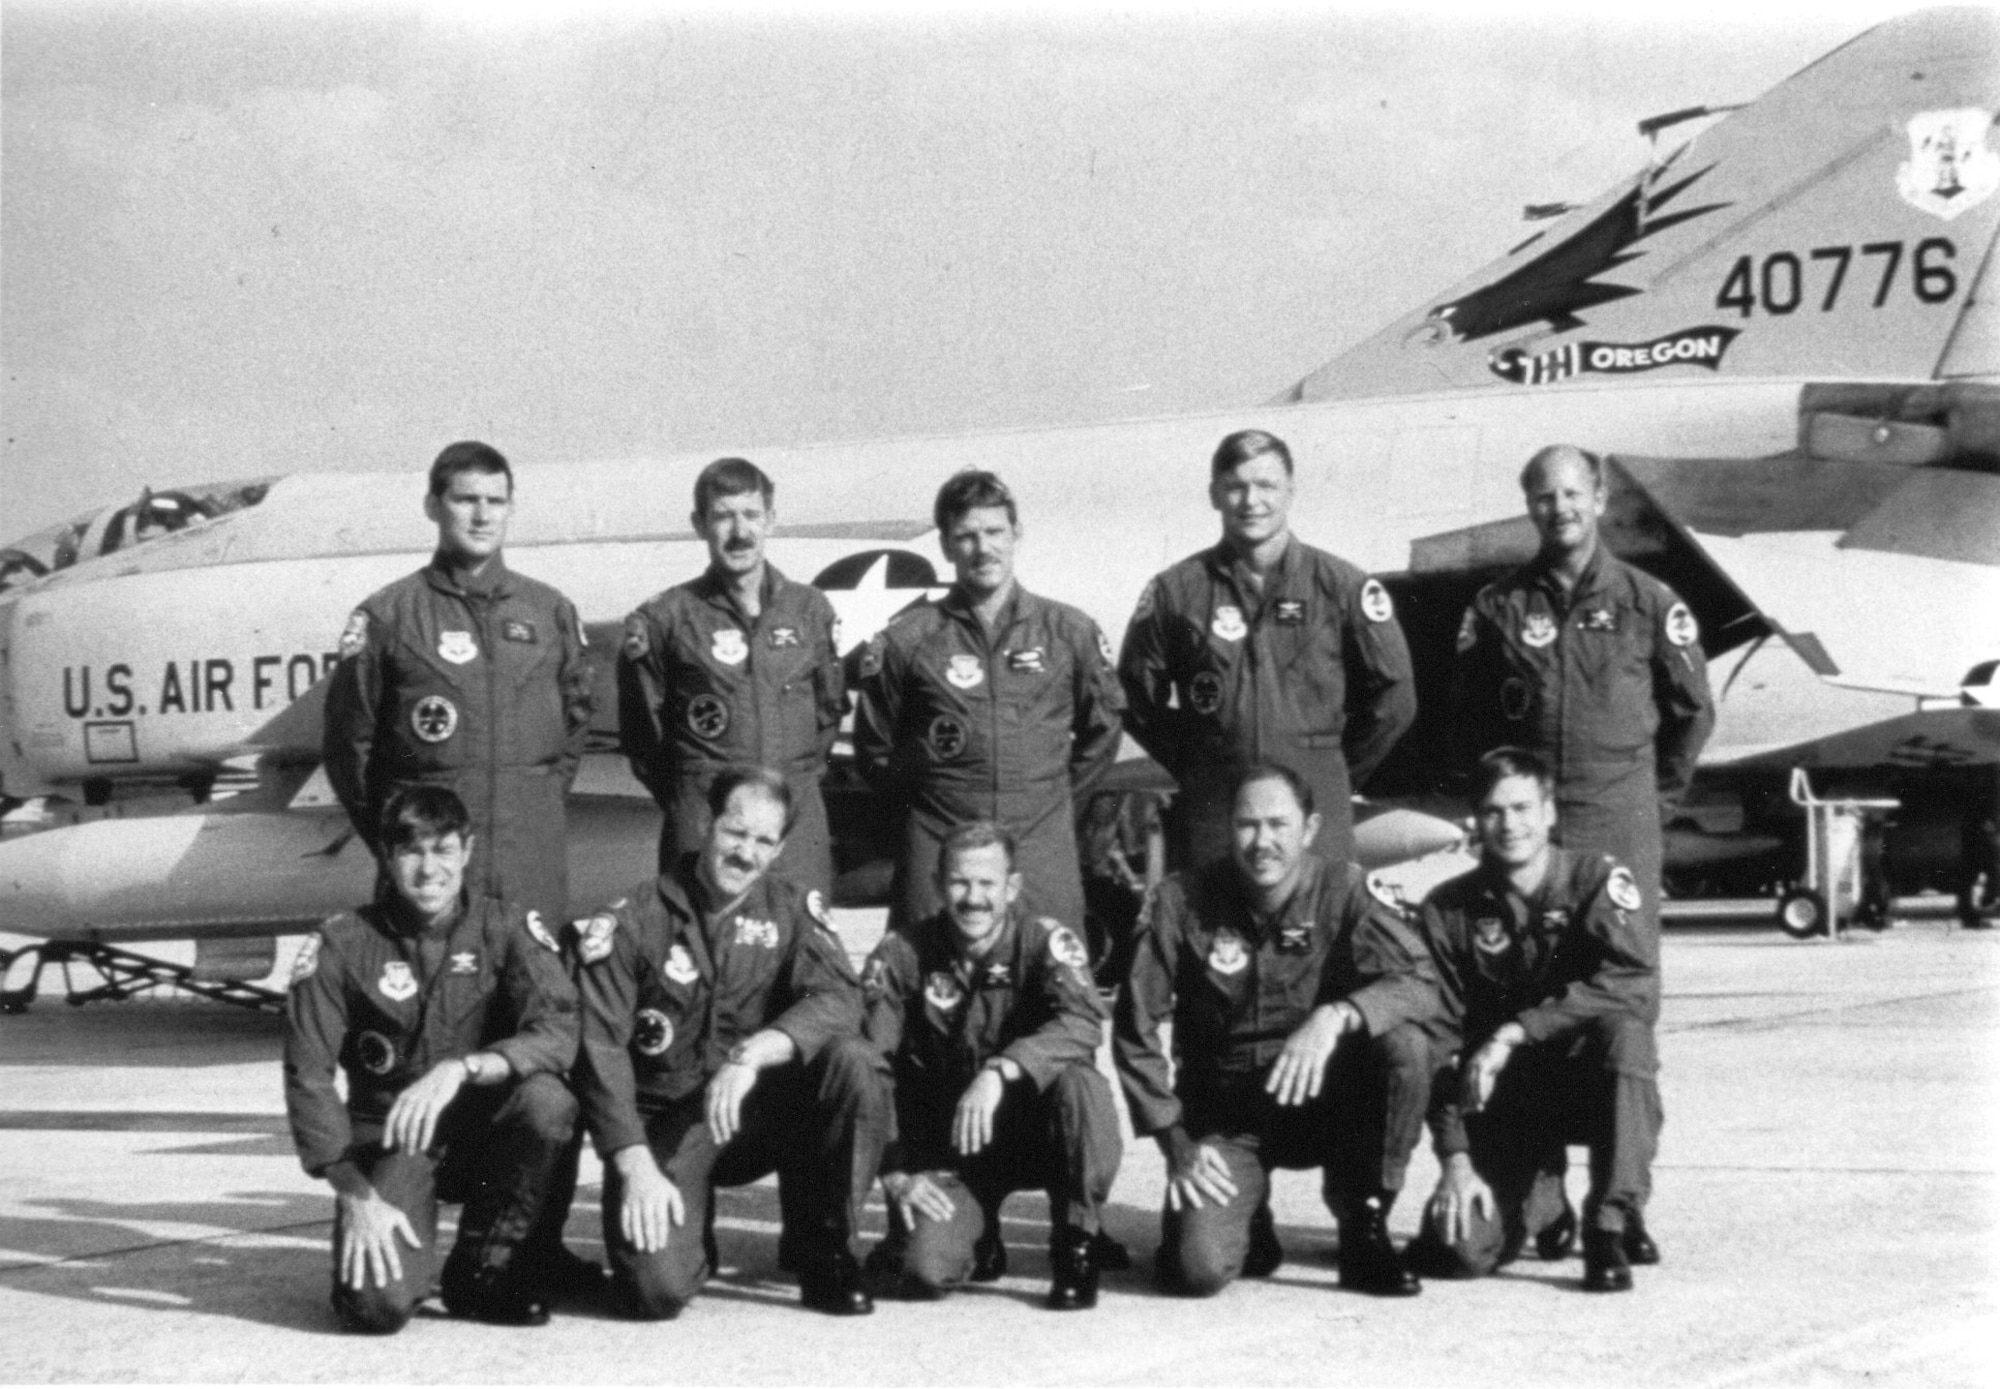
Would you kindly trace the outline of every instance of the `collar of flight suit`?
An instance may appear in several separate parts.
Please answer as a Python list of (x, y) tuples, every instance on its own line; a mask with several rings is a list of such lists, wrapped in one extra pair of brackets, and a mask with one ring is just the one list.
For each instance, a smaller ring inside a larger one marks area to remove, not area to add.
[(1565, 592), (1554, 572), (1554, 564), (1539, 552), (1530, 565), (1533, 581), (1552, 601), (1552, 605), (1559, 611), (1566, 611), (1577, 606), (1602, 588), (1605, 581), (1607, 546), (1600, 532), (1590, 558), (1578, 576), (1574, 586)]
[(468, 889), (462, 886), (458, 899), (457, 911), (442, 925), (418, 921), (414, 910), (397, 891), (385, 871), (378, 880), (376, 895), (369, 907), (376, 917), (378, 926), (384, 933), (401, 939), (448, 938), (473, 915), (474, 905)]
[(1550, 844), (1548, 867), (1541, 882), (1532, 895), (1523, 896), (1516, 894), (1503, 871), (1493, 871), (1482, 861), (1475, 876), (1475, 881), (1485, 898), (1502, 906), (1510, 928), (1519, 931), (1525, 922), (1515, 919), (1513, 904), (1518, 900), (1524, 908), (1527, 920), (1532, 920), (1542, 912), (1556, 890), (1566, 885), (1572, 874), (1574, 859), (1570, 852), (1559, 846)]
[(1331, 866), (1310, 851), (1303, 853), (1300, 876), (1292, 892), (1281, 906), (1267, 917), (1260, 916), (1252, 890), (1232, 857), (1223, 861), (1227, 866), (1225, 896), (1236, 919), (1234, 925), (1255, 947), (1279, 935), (1284, 927), (1303, 920), (1310, 929), (1315, 904)]
[[(1042, 602), (1016, 579), (1011, 594), (998, 613), (991, 629), (992, 638), (996, 641), (1018, 623), (1032, 616)], [(985, 630), (971, 602), (959, 584), (954, 583), (948, 592), (937, 604), (939, 609), (955, 620), (984, 635)]]
[(942, 909), (929, 920), (929, 927), (943, 956), (952, 962), (963, 981), (969, 983), (983, 973), (994, 961), (1010, 957), (1024, 917), (1018, 900), (1008, 907), (1002, 924), (985, 954), (976, 959), (966, 954), (960, 945), (956, 929), (947, 909)]
[(506, 564), (503, 551), (495, 553), (480, 576), (469, 586), (460, 584), (455, 578), (451, 564), (442, 551), (437, 550), (422, 572), (427, 582), (435, 591), (453, 596), (476, 596), (498, 598), (509, 596), (513, 589), (513, 573)]
[(1213, 577), (1228, 584), (1252, 612), (1259, 612), (1265, 602), (1275, 595), (1287, 594), (1301, 550), (1301, 543), (1288, 527), (1284, 547), (1265, 575), (1262, 589), (1251, 584), (1246, 577), (1252, 572), (1246, 561), (1240, 559), (1225, 538), (1206, 552), (1206, 561)]
[(735, 597), (732, 586), (713, 564), (704, 570), (697, 583), (696, 591), (703, 600), (725, 610), (748, 626), (771, 612), (777, 595), (789, 582), (779, 569), (767, 559), (759, 589), (760, 611), (758, 619), (751, 619), (741, 609)]

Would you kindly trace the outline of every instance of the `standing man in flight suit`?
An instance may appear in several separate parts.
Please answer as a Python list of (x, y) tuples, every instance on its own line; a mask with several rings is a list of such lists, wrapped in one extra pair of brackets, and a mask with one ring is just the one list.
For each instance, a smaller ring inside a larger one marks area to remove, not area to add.
[(368, 597), (352, 614), (339, 642), (340, 657), (326, 700), (323, 752), (326, 773), (358, 836), (381, 857), (375, 831), (383, 807), (394, 791), (417, 784), (448, 786), (459, 794), (471, 816), (477, 849), (467, 877), (471, 892), (537, 910), (545, 921), (563, 921), (567, 913), (566, 795), (582, 753), (591, 711), (592, 679), (577, 611), (559, 591), (509, 570), (502, 554), (514, 496), (511, 469), (505, 457), (486, 444), (468, 441), (446, 446), (431, 466), (425, 510), (439, 532), (436, 552), (427, 566)]
[[(1599, 532), (1609, 499), (1599, 458), (1572, 445), (1553, 445), (1531, 456), (1520, 477), (1528, 513), (1540, 537), (1540, 551), (1531, 562), (1481, 591), (1465, 615), (1458, 639), (1458, 725), (1474, 757), (1501, 745), (1523, 747), (1545, 759), (1555, 780), (1557, 842), (1572, 851), (1610, 855), (1631, 870), (1643, 901), (1635, 913), (1645, 931), (1658, 936), (1664, 845), (1663, 826), (1691, 782), (1699, 753), (1714, 724), (1714, 712), (1697, 621), (1671, 588), (1610, 554)], [(1566, 1196), (1544, 1188), (1533, 1203), (1538, 1249), (1548, 1258), (1568, 1250), (1575, 1220)], [(1551, 1182), (1559, 1182), (1567, 1160), (1558, 1150), (1546, 1159)]]
[(1461, 1060), (1439, 1071), (1430, 1109), (1434, 1144), (1443, 1169), (1412, 1261), (1444, 1276), (1479, 1277), (1515, 1257), (1527, 1236), (1525, 1207), (1550, 1139), (1576, 1137), (1591, 1144), (1591, 1182), (1584, 1208), (1585, 1289), (1622, 1292), (1632, 1286), (1630, 1266), (1660, 1261), (1642, 1218), (1661, 1118), (1654, 1025), (1659, 1000), (1658, 937), (1641, 919), (1642, 898), (1632, 873), (1610, 856), (1551, 847), (1557, 820), (1552, 774), (1540, 757), (1517, 749), (1500, 749), (1481, 759), (1472, 784), (1481, 854), (1479, 867), (1434, 889), (1419, 916), (1441, 983), (1440, 1050)]
[(867, 645), (860, 661), (855, 740), (857, 762), (874, 787), (907, 808), (891, 898), (891, 929), (923, 921), (940, 910), (936, 868), (942, 838), (956, 824), (983, 818), (1003, 826), (1018, 842), (1018, 863), (1034, 911), (1066, 924), (1083, 921), (1083, 893), (1076, 841), (1075, 802), (1107, 770), (1119, 747), (1121, 698), (1108, 643), (1092, 620), (1076, 608), (1030, 594), (1014, 578), (1014, 554), (1022, 533), (1013, 496), (990, 471), (964, 470), (946, 481), (933, 508), (942, 548), (958, 579), (944, 599), (903, 612)]
[(1459, 638), (1460, 721), (1475, 756), (1500, 746), (1518, 746), (1541, 755), (1554, 774), (1558, 842), (1568, 849), (1613, 856), (1633, 872), (1645, 900), (1640, 919), (1652, 931), (1658, 928), (1664, 823), (1689, 784), (1715, 717), (1697, 623), (1687, 606), (1664, 584), (1613, 556), (1601, 542), (1600, 525), (1608, 500), (1600, 459), (1573, 446), (1557, 445), (1536, 452), (1521, 473), (1522, 490), (1541, 542), (1536, 559), (1480, 592), (1465, 615)]
[(1093, 1064), (1105, 1017), (1083, 944), (1069, 927), (1019, 910), (1022, 883), (1010, 835), (990, 822), (976, 821), (954, 828), (942, 842), (938, 872), (944, 910), (900, 933), (885, 934), (864, 969), (865, 1036), (891, 1063), (899, 1137), (883, 1158), (882, 1183), (908, 1241), (902, 1256), (905, 1284), (934, 1297), (967, 1280), (991, 1281), (1005, 1270), (999, 1211), (1006, 1194), (1027, 1187), (1047, 1190), (1051, 1217), (1052, 1310), (1088, 1309), (1097, 1303), (1098, 1275), (1094, 1244), (1122, 1152), (1113, 1095)]
[(783, 1202), (805, 1222), (782, 1235), (796, 1250), (803, 1304), (839, 1316), (873, 1311), (850, 1245), (888, 1133), (890, 1101), (876, 1052), (860, 1039), (861, 989), (820, 898), (766, 872), (781, 851), (791, 806), (788, 779), (772, 769), (733, 769), (711, 783), (711, 822), (700, 850), (594, 915), (579, 928), (579, 978), (584, 1011), (579, 1097), (605, 1165), (604, 1234), (618, 1303), (626, 1314), (651, 1321), (676, 1317), (714, 1270), (710, 1229), (714, 1186), (751, 1182), (774, 1170), (803, 1192)]
[(1118, 671), (1127, 697), (1126, 728), (1174, 778), (1180, 790), (1167, 817), (1177, 864), (1196, 868), (1230, 851), (1230, 789), (1246, 766), (1269, 760), (1292, 766), (1311, 784), (1324, 824), (1317, 852), (1338, 865), (1353, 857), (1352, 791), (1369, 777), (1415, 720), (1416, 697), (1409, 652), (1386, 589), (1353, 565), (1295, 539), (1287, 524), (1294, 493), (1293, 461), (1285, 442), (1259, 429), (1226, 436), (1213, 455), (1209, 496), (1222, 521), (1222, 541), (1157, 575), (1146, 588), (1126, 634)]
[(708, 786), (727, 765), (767, 766), (785, 773), (797, 812), (775, 872), (806, 888), (830, 894), (833, 874), (830, 840), (820, 785), (844, 709), (845, 693), (831, 604), (817, 589), (790, 581), (765, 559), (765, 545), (776, 524), (773, 483), (760, 469), (742, 458), (722, 458), (706, 466), (695, 480), (692, 525), (708, 546), (710, 564), (705, 574), (654, 596), (627, 618), (618, 675), (621, 742), (636, 775), (665, 812), (658, 852), (661, 873), (701, 844), (706, 831)]
[[(578, 1116), (577, 1102), (561, 1080), (578, 1047), (577, 997), (548, 926), (538, 913), (465, 891), (467, 861), (477, 848), (464, 804), (446, 787), (416, 786), (393, 796), (372, 838), (382, 846), (388, 887), (372, 905), (332, 918), (310, 936), (295, 963), (286, 1006), (284, 1064), (287, 1113), (303, 1166), (336, 1189), (333, 1306), (346, 1328), (382, 1334), (399, 1331), (433, 1286), (438, 1196), (465, 1202), (458, 1238), (441, 1274), (444, 1301), (453, 1314), (501, 1324), (538, 1325), (547, 1322), (546, 1268), (536, 1266), (527, 1236), (542, 1218)], [(346, 1071), (346, 1100), (335, 1088), (335, 1070)]]
[[(1232, 856), (1168, 877), (1156, 894), (1116, 1014), (1113, 1049), (1135, 1131), (1156, 1138), (1167, 1161), (1168, 1191), (1157, 1270), (1164, 1287), (1193, 1296), (1212, 1296), (1238, 1276), (1267, 1277), (1283, 1260), (1268, 1206), (1271, 1168), (1323, 1168), (1324, 1196), (1339, 1223), (1340, 1284), (1369, 1294), (1405, 1297), (1422, 1291), (1390, 1241), (1386, 1222), (1423, 1123), (1431, 1060), (1430, 1040), (1422, 1029), (1437, 1009), (1435, 975), (1421, 940), (1389, 896), (1345, 862), (1329, 862), (1308, 851), (1320, 827), (1309, 782), (1287, 767), (1265, 764), (1242, 773), (1232, 798)], [(1173, 1031), (1173, 1066), (1159, 1035), (1168, 1020)]]

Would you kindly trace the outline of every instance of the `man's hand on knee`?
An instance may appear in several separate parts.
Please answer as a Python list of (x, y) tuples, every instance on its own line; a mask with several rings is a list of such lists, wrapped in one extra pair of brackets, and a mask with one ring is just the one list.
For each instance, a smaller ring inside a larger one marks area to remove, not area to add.
[(1466, 1153), (1453, 1153), (1444, 1159), (1439, 1183), (1431, 1199), (1430, 1209), (1442, 1239), (1449, 1246), (1471, 1237), (1473, 1216), (1491, 1222), (1495, 1213), (1495, 1202), (1490, 1188), (1478, 1175)]
[(940, 1223), (951, 1221), (957, 1207), (945, 1190), (926, 1173), (884, 1173), (881, 1179), (885, 1194), (903, 1210), (906, 1221), (914, 1225), (913, 1214)]
[(341, 1284), (357, 1291), (373, 1286), (386, 1288), (404, 1276), (397, 1242), (399, 1238), (414, 1250), (422, 1246), (405, 1213), (370, 1188), (361, 1194), (338, 1194), (340, 1241), (338, 1260)]
[(1343, 1001), (1315, 1008), (1302, 1025), (1288, 1037), (1270, 1073), (1265, 1088), (1283, 1106), (1296, 1106), (1321, 1095), (1326, 1069), (1342, 1036), (1362, 1026), (1360, 1015), (1352, 1005)]
[(385, 1121), (384, 1146), (414, 1155), (426, 1151), (434, 1140), (438, 1124), (445, 1110), (469, 1078), (470, 1070), (465, 1060), (454, 1058), (439, 1063), (395, 1097)]
[(618, 1151), (611, 1158), (623, 1182), (624, 1190), (619, 1215), (621, 1235), (641, 1253), (658, 1253), (667, 1247), (671, 1229), (685, 1223), (685, 1206), (677, 1187), (660, 1171), (647, 1145), (635, 1144)]
[(1167, 1204), (1170, 1210), (1198, 1209), (1207, 1204), (1226, 1206), (1240, 1193), (1222, 1153), (1211, 1144), (1194, 1142), (1177, 1129), (1164, 1132), (1159, 1140), (1168, 1160)]

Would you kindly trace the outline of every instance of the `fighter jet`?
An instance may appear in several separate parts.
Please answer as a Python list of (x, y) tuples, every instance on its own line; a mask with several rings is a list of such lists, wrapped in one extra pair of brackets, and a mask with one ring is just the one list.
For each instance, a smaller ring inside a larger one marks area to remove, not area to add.
[[(1149, 575), (1213, 538), (1201, 483), (1216, 439), (1250, 425), (1282, 434), (1300, 462), (1297, 532), (1385, 577), (1416, 651), (1424, 718), (1364, 792), (1360, 854), (1378, 863), (1437, 851), (1459, 837), (1438, 796), (1450, 639), (1475, 588), (1532, 550), (1515, 475), (1531, 451), (1564, 440), (1604, 453), (1614, 484), (1611, 548), (1672, 583), (1699, 614), (1722, 715), (1669, 864), (1684, 885), (1795, 873), (1797, 818), (1779, 807), (1789, 770), (1804, 765), (1825, 785), (1884, 786), (1904, 801), (1890, 866), (1912, 882), (1952, 871), (1972, 789), (2000, 763), (2000, 346), (1992, 259), (2000, 211), (2000, 16), (1936, 10), (1882, 24), (1664, 153), (1657, 144), (1688, 112), (1640, 124), (1657, 146), (1647, 166), (1588, 204), (1538, 209), (1534, 236), (1260, 407), (1073, 428), (742, 451), (781, 480), (778, 561), (829, 591), (850, 646), (941, 589), (929, 503), (940, 480), (962, 466), (992, 467), (1017, 491), (1027, 527), (1023, 582), (1085, 608), (1116, 642)], [(82, 804), (84, 820), (0, 841), (0, 930), (36, 938), (8, 974), (18, 1004), (48, 961), (92, 960), (115, 994), (191, 977), (121, 947), (187, 936), (253, 961), (196, 966), (195, 979), (253, 968), (270, 936), (301, 930), (365, 893), (372, 868), (316, 773), (322, 686), (345, 618), (357, 599), (421, 562), (431, 542), (417, 474), (296, 474), (150, 493), (0, 551), (0, 788), (12, 805)], [(704, 455), (521, 468), (509, 561), (576, 599), (609, 674), (617, 621), (641, 599), (706, 562), (679, 513)], [(571, 818), (572, 883), (579, 902), (613, 892), (650, 865), (657, 813), (617, 757), (608, 695)], [(841, 898), (863, 902), (882, 890), (880, 814), (836, 812)], [(1161, 785), (1159, 770), (1132, 756), (1118, 785)], [(865, 796), (837, 756), (833, 797)], [(212, 992), (260, 1001), (226, 978)]]

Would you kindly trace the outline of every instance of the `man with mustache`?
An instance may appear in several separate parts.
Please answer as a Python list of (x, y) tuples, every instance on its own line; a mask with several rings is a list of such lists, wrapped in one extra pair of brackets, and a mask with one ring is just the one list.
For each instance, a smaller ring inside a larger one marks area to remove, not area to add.
[(1230, 789), (1245, 766), (1272, 759), (1292, 767), (1310, 782), (1323, 824), (1317, 852), (1338, 865), (1352, 858), (1352, 798), (1416, 718), (1415, 684), (1407, 645), (1385, 587), (1352, 564), (1297, 540), (1288, 526), (1295, 490), (1292, 456), (1284, 441), (1262, 430), (1243, 430), (1223, 438), (1211, 460), (1210, 502), (1221, 519), (1222, 541), (1158, 574), (1146, 588), (1126, 633), (1118, 668), (1127, 698), (1126, 728), (1179, 785), (1166, 819), (1176, 866), (1199, 867), (1229, 852)]
[[(465, 805), (449, 788), (418, 786), (394, 794), (371, 838), (383, 848), (386, 884), (373, 903), (323, 923), (295, 960), (286, 1004), (284, 1066), (287, 1112), (302, 1165), (336, 1190), (333, 1305), (344, 1327), (382, 1335), (400, 1331), (434, 1284), (438, 1199), (464, 1201), (456, 1242), (440, 1273), (445, 1306), (455, 1315), (508, 1325), (541, 1325), (548, 1320), (549, 1269), (537, 1262), (531, 1233), (567, 1211), (550, 1205), (577, 1117), (577, 1103), (561, 1079), (578, 1046), (577, 998), (552, 934), (537, 913), (467, 891), (467, 864), (477, 847)], [(345, 1098), (336, 1088), (336, 1072), (345, 1072)]]
[(889, 1104), (876, 1053), (858, 1035), (862, 991), (818, 896), (767, 872), (780, 853), (792, 805), (787, 777), (771, 769), (730, 769), (710, 785), (710, 823), (700, 849), (578, 925), (579, 984), (585, 1013), (578, 1087), (586, 1120), (605, 1162), (604, 1235), (619, 1310), (638, 1319), (677, 1317), (713, 1270), (713, 1188), (751, 1182), (775, 1170), (800, 1224), (786, 1229), (806, 1306), (840, 1316), (872, 1312), (851, 1247), (861, 1207), (889, 1132)]
[(820, 785), (846, 702), (834, 611), (818, 589), (791, 581), (766, 560), (765, 546), (777, 523), (772, 480), (742, 458), (722, 458), (706, 466), (696, 478), (691, 524), (708, 545), (709, 567), (701, 576), (655, 595), (627, 618), (618, 672), (621, 742), (635, 774), (665, 812), (658, 852), (662, 873), (699, 845), (708, 826), (707, 789), (727, 765), (758, 765), (782, 770), (792, 790), (796, 820), (774, 871), (808, 889), (830, 892), (832, 877), (831, 845)]
[(1583, 1208), (1586, 1291), (1625, 1291), (1632, 1286), (1631, 1265), (1656, 1263), (1659, 1255), (1642, 1222), (1660, 1117), (1654, 1025), (1659, 1002), (1658, 935), (1643, 924), (1641, 893), (1632, 873), (1612, 857), (1552, 846), (1557, 819), (1553, 778), (1544, 760), (1520, 749), (1499, 749), (1480, 759), (1472, 785), (1480, 848), (1479, 867), (1434, 889), (1421, 909), (1420, 922), (1441, 981), (1440, 1049), (1460, 1064), (1439, 1070), (1430, 1120), (1442, 1171), (1413, 1260), (1442, 1276), (1478, 1277), (1516, 1257), (1527, 1235), (1525, 1207), (1549, 1143), (1574, 1137), (1591, 1144), (1590, 1191)]
[(1107, 771), (1119, 745), (1122, 702), (1108, 644), (1092, 619), (1074, 607), (1028, 593), (1014, 579), (1015, 553), (1022, 534), (1014, 497), (994, 473), (965, 469), (942, 485), (933, 508), (941, 546), (958, 579), (944, 599), (902, 612), (861, 653), (854, 739), (857, 763), (873, 785), (903, 807), (903, 839), (891, 892), (891, 929), (926, 920), (941, 907), (936, 874), (940, 843), (951, 827), (975, 819), (1005, 826), (1018, 843), (1018, 864), (1034, 910), (1069, 925), (1083, 921), (1083, 893), (1075, 831), (1075, 800)]
[[(1613, 857), (1630, 871), (1643, 901), (1632, 913), (1644, 931), (1658, 936), (1665, 824), (1688, 787), (1715, 718), (1697, 621), (1667, 585), (1610, 554), (1599, 529), (1609, 501), (1601, 459), (1572, 445), (1552, 445), (1534, 454), (1519, 479), (1541, 545), (1535, 559), (1480, 592), (1464, 616), (1458, 640), (1457, 723), (1473, 757), (1500, 746), (1523, 747), (1544, 759), (1554, 779), (1556, 841), (1568, 850)], [(1558, 1150), (1547, 1155), (1548, 1177), (1538, 1192), (1529, 1218), (1543, 1257), (1559, 1257), (1570, 1249), (1576, 1218), (1560, 1185), (1567, 1158)]]
[(967, 1280), (991, 1281), (1006, 1269), (998, 1212), (1007, 1193), (1030, 1187), (1049, 1193), (1052, 1281), (1046, 1304), (1054, 1310), (1085, 1310), (1097, 1304), (1099, 1216), (1123, 1156), (1111, 1088), (1093, 1066), (1104, 1015), (1081, 939), (1061, 923), (1022, 912), (1012, 836), (989, 821), (955, 827), (943, 840), (937, 873), (944, 910), (901, 933), (885, 934), (864, 968), (867, 1038), (891, 1061), (899, 1137), (883, 1158), (882, 1182), (904, 1243), (900, 1256), (905, 1288), (936, 1297)]
[[(1422, 1291), (1389, 1239), (1387, 1220), (1423, 1122), (1431, 1051), (1422, 1026), (1437, 1009), (1435, 973), (1424, 945), (1387, 890), (1346, 863), (1332, 864), (1309, 851), (1321, 826), (1309, 781), (1283, 765), (1262, 764), (1242, 772), (1231, 796), (1231, 856), (1167, 878), (1153, 899), (1115, 1018), (1114, 1053), (1136, 1133), (1153, 1135), (1167, 1160), (1168, 1185), (1157, 1271), (1165, 1288), (1193, 1296), (1213, 1296), (1238, 1276), (1268, 1277), (1283, 1261), (1268, 1204), (1271, 1168), (1322, 1168), (1324, 1198), (1339, 1222), (1340, 1284), (1368, 1294), (1405, 1297)], [(1159, 1034), (1172, 1024), (1173, 1065)]]

